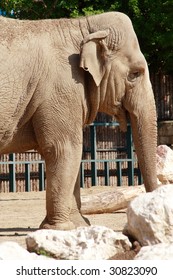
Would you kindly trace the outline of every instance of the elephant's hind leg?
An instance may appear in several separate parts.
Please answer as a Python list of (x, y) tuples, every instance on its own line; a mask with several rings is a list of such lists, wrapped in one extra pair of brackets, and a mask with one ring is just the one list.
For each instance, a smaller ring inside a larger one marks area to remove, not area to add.
[(73, 199), (74, 193), (74, 188), (77, 177), (81, 159), (82, 149), (82, 128), (81, 131), (81, 139), (79, 139), (80, 135), (78, 137), (78, 141), (75, 141), (75, 135), (71, 137), (63, 131), (59, 125), (58, 127), (58, 120), (52, 125), (47, 118), (37, 116), (37, 122), (35, 122), (34, 127), (40, 151), (44, 157), (46, 165), (46, 177), (47, 181), (46, 194), (46, 210), (47, 212), (46, 217), (39, 227), (43, 228), (52, 229), (67, 230), (75, 228), (74, 223), (70, 219), (70, 215), (72, 208)]
[(42, 228), (49, 228), (62, 230), (66, 230), (70, 229), (75, 228), (74, 224), (70, 219), (70, 215), (72, 208), (74, 187), (80, 163), (81, 157), (81, 145), (74, 145), (68, 141), (64, 144), (63, 142), (63, 152), (58, 153), (56, 144), (50, 148), (50, 145), (44, 153), (46, 164), (47, 187), (46, 190), (46, 206), (47, 214), (46, 218), (41, 225)]
[[(80, 166), (82, 151), (82, 115), (82, 108), (80, 102), (75, 96), (75, 103), (73, 100), (66, 102), (68, 100), (62, 98), (63, 94), (60, 97), (57, 93), (53, 95), (54, 100), (48, 100), (42, 103), (35, 113), (33, 119), (33, 123), (34, 129), (38, 143), (40, 152), (44, 156), (46, 164), (46, 177), (47, 181), (46, 194), (46, 209), (47, 213), (45, 218), (41, 225), (42, 228), (48, 228), (64, 230), (75, 228), (74, 218), (71, 221), (71, 213), (73, 208), (74, 194), (74, 190)], [(73, 97), (73, 93), (69, 96)]]
[(90, 224), (89, 220), (81, 214), (81, 204), (80, 187), (80, 174), (79, 172), (76, 182), (73, 197), (72, 209), (70, 213), (70, 221), (72, 221), (75, 225), (75, 227), (84, 226), (89, 226)]

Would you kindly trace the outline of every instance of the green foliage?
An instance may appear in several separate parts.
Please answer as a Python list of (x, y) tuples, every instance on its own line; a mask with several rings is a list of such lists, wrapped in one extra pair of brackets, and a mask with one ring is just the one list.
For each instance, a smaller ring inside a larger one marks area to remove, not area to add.
[(50, 252), (48, 252), (43, 248), (41, 248), (37, 250), (37, 254), (40, 255), (50, 258), (54, 258), (53, 257)]
[(165, 71), (169, 72), (173, 72), (173, 0), (168, 1), (160, 0), (155, 1), (147, 0), (142, 1), (136, 0), (129, 0), (129, 5), (127, 13), (132, 19), (141, 47), (141, 48), (144, 53), (146, 58), (149, 63), (152, 70), (156, 72), (161, 72)]
[(160, 71), (173, 72), (173, 0), (118, 0), (96, 0), (94, 1), (86, 0), (15, 0), (0, 0), (0, 8), (10, 14), (11, 9), (15, 12), (13, 16), (23, 19), (35, 19), (68, 17), (77, 17), (85, 15), (97, 14), (106, 11), (120, 11), (126, 13), (131, 18), (140, 43), (141, 48), (145, 55), (151, 69), (156, 72)]

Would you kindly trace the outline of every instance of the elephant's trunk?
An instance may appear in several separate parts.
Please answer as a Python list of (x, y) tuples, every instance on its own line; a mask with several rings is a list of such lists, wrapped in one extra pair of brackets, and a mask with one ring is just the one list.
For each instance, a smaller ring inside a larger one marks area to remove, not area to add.
[(140, 168), (143, 178), (145, 186), (147, 192), (149, 192), (157, 188), (157, 183), (156, 160), (157, 137), (157, 130), (156, 115), (155, 106), (153, 105), (151, 109), (151, 104), (149, 104), (149, 105), (146, 109), (142, 107), (142, 112), (138, 112), (138, 116), (132, 113), (130, 113), (130, 117), (131, 121), (133, 137), (136, 151)]

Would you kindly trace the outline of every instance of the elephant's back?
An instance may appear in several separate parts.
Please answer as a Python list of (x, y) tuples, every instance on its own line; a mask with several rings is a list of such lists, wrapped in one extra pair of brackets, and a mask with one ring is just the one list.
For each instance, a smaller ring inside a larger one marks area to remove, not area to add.
[(15, 41), (20, 40), (18, 41), (23, 40), (33, 37), (39, 37), (39, 35), (44, 34), (47, 32), (51, 33), (50, 32), (51, 28), (53, 31), (53, 27), (52, 20), (23, 20), (7, 18), (0, 16), (0, 44), (5, 44), (5, 43), (9, 44)]

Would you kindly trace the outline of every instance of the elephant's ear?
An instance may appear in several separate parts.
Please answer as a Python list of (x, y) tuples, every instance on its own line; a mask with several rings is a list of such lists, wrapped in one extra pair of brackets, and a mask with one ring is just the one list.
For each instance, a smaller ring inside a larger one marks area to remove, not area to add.
[(109, 34), (109, 30), (103, 30), (105, 31), (100, 31), (93, 33), (89, 34), (83, 41), (81, 45), (80, 62), (80, 67), (82, 67), (85, 71), (89, 71), (93, 78), (97, 86), (99, 86), (105, 72), (106, 57), (105, 52), (107, 51), (106, 46), (103, 39), (105, 39)]

